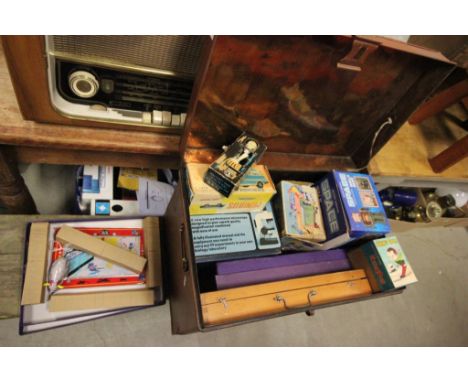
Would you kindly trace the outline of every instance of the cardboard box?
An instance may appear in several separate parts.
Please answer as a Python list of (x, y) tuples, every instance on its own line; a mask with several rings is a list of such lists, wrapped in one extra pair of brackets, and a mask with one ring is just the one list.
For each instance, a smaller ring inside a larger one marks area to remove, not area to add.
[(146, 259), (131, 252), (107, 243), (104, 241), (79, 231), (69, 226), (65, 225), (57, 232), (57, 240), (64, 244), (69, 244), (73, 247), (110, 261), (124, 267), (137, 273), (142, 273), (147, 261)]
[(417, 281), (416, 277), (413, 270), (396, 237), (386, 237), (388, 238), (377, 239), (366, 243), (348, 253), (348, 256), (354, 268), (364, 269), (374, 292), (380, 292), (402, 287)]
[(381, 201), (376, 187), (371, 176), (365, 174), (344, 172), (336, 171), (332, 171), (317, 183), (320, 194), (320, 200), (326, 233), (327, 241), (334, 240), (339, 246), (358, 238), (377, 236), (390, 232), (390, 227)]
[(135, 290), (123, 291), (90, 293), (70, 294), (56, 294), (51, 296), (48, 305), (49, 312), (72, 311), (98, 309), (105, 309), (109, 310), (130, 307), (154, 305), (155, 301), (154, 289), (144, 289), (142, 290)]
[(205, 164), (187, 163), (188, 173), (188, 184), (191, 196), (191, 200), (189, 210), (191, 215), (201, 215), (225, 213), (249, 212), (262, 210), (276, 193), (275, 188), (268, 171), (265, 166), (257, 165), (252, 166), (245, 176), (240, 180), (238, 188), (231, 193), (229, 197), (223, 196), (209, 185), (204, 182), (204, 176), (210, 166)]
[[(404, 232), (419, 228), (424, 228), (447, 227), (453, 228), (458, 227), (468, 227), (468, 217), (462, 217), (443, 217), (436, 219), (432, 221), (424, 222), (413, 222), (393, 219), (389, 219), (389, 223), (391, 227), (391, 232)], [(427, 202), (424, 196), (423, 192), (421, 188), (415, 188), (418, 198), (416, 204), (421, 205), (425, 208), (427, 206)], [(468, 207), (466, 206), (460, 210), (462, 216), (463, 212), (468, 215)]]
[(160, 235), (159, 218), (155, 217), (147, 217), (143, 219), (144, 237), (144, 251), (147, 258), (146, 283), (148, 288), (152, 288), (163, 285), (162, 263), (161, 254)]
[[(142, 219), (102, 219), (65, 221), (52, 221), (40, 223), (30, 223), (28, 228), (27, 243), (27, 251), (24, 264), (23, 293), (24, 298), (21, 303), (20, 334), (24, 334), (84, 321), (154, 305), (161, 305), (165, 300), (162, 276), (161, 251), (160, 244), (159, 219), (155, 217), (149, 217)], [(76, 227), (89, 228), (95, 227), (114, 229), (143, 229), (144, 239), (144, 255), (147, 259), (147, 263), (144, 284), (119, 285), (115, 286), (99, 286), (62, 289), (51, 296), (44, 285), (47, 280), (47, 268), (52, 256), (52, 248), (47, 248), (47, 244), (53, 240), (54, 232), (65, 224), (72, 224)], [(26, 297), (31, 289), (34, 292), (35, 298)], [(38, 267), (44, 272), (37, 272), (37, 263), (44, 264)], [(35, 284), (35, 288), (30, 287)]]
[(291, 181), (281, 181), (278, 186), (280, 195), (276, 204), (279, 217), (280, 215), (281, 233), (281, 238), (297, 239), (306, 241), (317, 242), (321, 242), (326, 240), (326, 238), (320, 203), (317, 190), (311, 183)]
[(281, 253), (281, 244), (274, 216), (269, 203), (264, 210), (248, 213), (223, 214), (207, 215), (199, 215), (191, 216), (191, 229), (195, 254), (196, 263), (213, 261), (262, 256)]
[(44, 302), (44, 283), (46, 279), (47, 265), (48, 239), (49, 224), (46, 222), (37, 222), (31, 224), (29, 235), (29, 239), (27, 255), (26, 269), (22, 296), (21, 305), (38, 304)]

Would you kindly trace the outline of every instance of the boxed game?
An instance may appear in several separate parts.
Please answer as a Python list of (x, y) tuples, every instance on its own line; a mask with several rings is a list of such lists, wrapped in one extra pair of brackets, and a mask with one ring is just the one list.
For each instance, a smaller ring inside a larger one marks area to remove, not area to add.
[(418, 281), (411, 266), (396, 237), (388, 237), (386, 238), (378, 239), (368, 242), (357, 248), (349, 252), (348, 256), (354, 268), (360, 268), (364, 269), (374, 292), (384, 291), (402, 287)]
[(267, 147), (261, 142), (245, 133), (243, 133), (235, 142), (228, 147), (223, 146), (224, 153), (214, 162), (210, 166), (204, 177), (204, 181), (224, 196), (229, 197), (231, 193), (238, 184), (240, 180), (254, 163), (260, 159)]
[(203, 178), (209, 167), (207, 164), (187, 163), (188, 175), (188, 186), (190, 190), (191, 199), (189, 210), (191, 215), (201, 215), (225, 213), (236, 212), (249, 212), (258, 210), (262, 210), (265, 206), (276, 193), (275, 187), (265, 166), (257, 165), (252, 166), (242, 179), (240, 180), (238, 188), (231, 193), (229, 197), (225, 197), (204, 182)]
[(291, 181), (281, 181), (278, 186), (280, 197), (277, 203), (278, 211), (281, 223), (281, 237), (284, 242), (296, 239), (316, 243), (327, 240), (326, 239), (319, 199), (317, 190), (311, 183)]
[(34, 222), (27, 225), (26, 236), (23, 281), (23, 287), (20, 314), (20, 334), (24, 334), (61, 326), (164, 303), (163, 278), (159, 237), (159, 219), (151, 217), (128, 219), (102, 219)]
[(196, 262), (200, 263), (203, 262), (270, 255), (281, 253), (281, 245), (277, 228), (273, 213), (270, 204), (269, 204), (261, 211), (246, 213), (215, 214), (213, 215), (197, 215), (191, 216), (191, 228)]
[(327, 239), (327, 241), (332, 240), (341, 245), (360, 237), (367, 236), (376, 236), (385, 234), (390, 232), (390, 227), (385, 214), (385, 211), (376, 188), (371, 176), (365, 174), (334, 171), (326, 176), (317, 183), (320, 194), (320, 202)]

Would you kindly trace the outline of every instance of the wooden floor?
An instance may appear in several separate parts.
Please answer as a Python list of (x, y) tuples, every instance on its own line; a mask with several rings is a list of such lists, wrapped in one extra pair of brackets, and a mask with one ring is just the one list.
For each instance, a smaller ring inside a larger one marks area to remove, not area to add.
[(413, 179), (438, 180), (443, 181), (447, 180), (468, 182), (468, 158), (461, 161), (441, 173), (437, 174), (433, 171), (429, 164), (428, 159), (438, 154), (462, 137), (466, 132), (441, 118), (431, 118), (418, 125), (411, 125), (407, 123), (396, 133), (371, 161), (368, 167), (369, 173), (374, 176), (387, 177), (401, 177), (409, 179)]

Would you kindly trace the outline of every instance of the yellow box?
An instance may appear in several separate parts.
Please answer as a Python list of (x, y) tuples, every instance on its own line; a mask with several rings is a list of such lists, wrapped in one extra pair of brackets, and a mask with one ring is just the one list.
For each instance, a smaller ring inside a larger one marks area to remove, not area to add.
[(188, 183), (191, 202), (189, 210), (191, 215), (199, 215), (240, 212), (248, 212), (262, 210), (276, 193), (276, 190), (269, 173), (266, 167), (262, 165), (253, 165), (240, 181), (238, 189), (234, 190), (228, 198), (225, 197), (203, 181), (204, 174), (208, 170), (209, 164), (188, 163), (187, 165), (188, 173)]

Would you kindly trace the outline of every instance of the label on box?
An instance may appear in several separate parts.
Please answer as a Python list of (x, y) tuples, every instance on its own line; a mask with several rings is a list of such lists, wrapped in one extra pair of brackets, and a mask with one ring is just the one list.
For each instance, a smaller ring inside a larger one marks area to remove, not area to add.
[(278, 248), (280, 244), (280, 240), (279, 235), (273, 213), (272, 208), (270, 203), (268, 203), (264, 210), (250, 213), (251, 220), (253, 225), (258, 248), (262, 250), (265, 249), (273, 249)]
[(229, 214), (207, 215), (191, 216), (191, 226), (195, 256), (213, 255), (218, 254), (252, 251), (256, 249), (255, 238), (249, 214), (246, 213), (242, 214)]
[(327, 239), (329, 240), (347, 232), (347, 228), (344, 213), (334, 179), (333, 174), (329, 174), (319, 182), (320, 197), (322, 212)]

